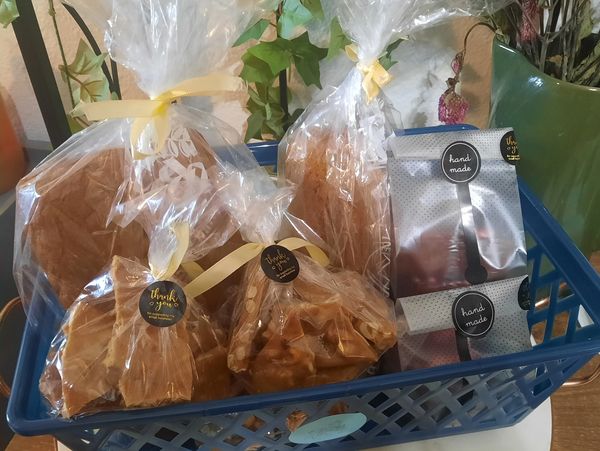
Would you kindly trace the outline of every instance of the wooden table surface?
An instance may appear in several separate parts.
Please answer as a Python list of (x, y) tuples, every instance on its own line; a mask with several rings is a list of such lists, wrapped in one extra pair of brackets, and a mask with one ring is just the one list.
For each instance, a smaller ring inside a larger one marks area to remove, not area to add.
[[(552, 416), (553, 420), (552, 451), (589, 451), (600, 450), (600, 377), (589, 384), (577, 387), (562, 387), (552, 398)], [(580, 373), (589, 373), (600, 363), (600, 356), (596, 356)]]

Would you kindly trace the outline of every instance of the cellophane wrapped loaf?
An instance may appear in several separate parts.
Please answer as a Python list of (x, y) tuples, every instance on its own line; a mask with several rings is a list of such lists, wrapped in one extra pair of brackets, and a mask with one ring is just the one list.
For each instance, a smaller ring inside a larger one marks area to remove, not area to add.
[[(169, 258), (177, 244), (172, 231), (173, 224), (184, 222), (190, 225), (190, 241), (185, 260), (200, 259), (228, 241), (238, 228), (227, 214), (225, 205), (214, 202), (216, 189), (214, 182), (225, 174), (232, 178), (231, 183), (245, 184), (252, 177), (236, 178), (240, 172), (247, 174), (260, 169), (236, 132), (213, 115), (179, 104), (168, 107), (166, 127), (170, 130), (164, 143), (158, 143), (156, 125), (150, 120), (133, 143), (131, 139), (135, 118), (109, 119), (96, 123), (74, 136), (56, 150), (18, 184), (17, 191), (14, 276), (30, 321), (36, 322), (39, 308), (32, 308), (32, 299), (54, 309), (58, 302), (67, 309), (82, 290), (110, 261), (112, 256), (143, 259), (149, 257), (159, 265)], [(129, 68), (137, 75), (140, 88), (153, 98), (186, 80), (214, 72), (236, 38), (256, 19), (257, 14), (272, 10), (272, 1), (247, 2), (243, 0), (212, 1), (149, 1), (129, 0), (114, 2), (108, 0), (76, 1), (70, 2), (95, 15), (90, 16), (104, 32), (111, 57)], [(220, 231), (210, 235), (206, 235), (205, 229)]]
[[(228, 366), (240, 379), (249, 393), (260, 393), (312, 386), (349, 380), (358, 377), (377, 361), (384, 352), (396, 343), (396, 327), (391, 301), (374, 289), (364, 277), (357, 272), (335, 268), (322, 261), (317, 261), (300, 249), (292, 250), (271, 245), (245, 266), (234, 314), (228, 356)], [(285, 212), (283, 208), (275, 208), (263, 223), (271, 226), (251, 231), (245, 228), (244, 236), (250, 241), (261, 243), (274, 243), (279, 225)], [(297, 270), (295, 278), (288, 275)]]
[[(387, 294), (389, 289), (390, 273), (391, 222), (389, 206), (389, 192), (385, 167), (386, 155), (382, 144), (400, 125), (388, 100), (378, 87), (368, 92), (366, 88), (377, 76), (371, 71), (388, 44), (415, 31), (434, 24), (450, 16), (482, 13), (503, 5), (507, 1), (373, 0), (330, 0), (322, 3), (328, 17), (337, 17), (343, 30), (355, 46), (357, 64), (338, 87), (326, 87), (325, 92), (309, 106), (287, 133), (280, 145), (279, 172), (283, 178), (297, 185), (297, 194), (290, 207), (290, 213), (308, 224), (325, 242), (333, 264), (362, 273), (377, 288)], [(398, 71), (406, 70), (400, 61)]]
[[(136, 408), (227, 397), (236, 393), (227, 362), (229, 315), (222, 313), (226, 288), (217, 287), (197, 298), (185, 296), (185, 285), (205, 268), (237, 246), (241, 239), (237, 229), (254, 207), (255, 194), (273, 183), (232, 128), (208, 113), (168, 101), (160, 121), (148, 120), (136, 140), (130, 140), (137, 118), (103, 120), (73, 137), (40, 165), (19, 187), (15, 272), (30, 317), (35, 325), (44, 308), (57, 308), (57, 298), (68, 309), (49, 352), (40, 387), (55, 413), (67, 417), (118, 408)], [(271, 1), (122, 0), (90, 2), (96, 6), (111, 6), (92, 11), (109, 11), (110, 17), (100, 17), (111, 56), (138, 74), (140, 87), (153, 98), (188, 79), (212, 73), (231, 46), (260, 13), (271, 10)], [(164, 142), (160, 142), (158, 127), (167, 127)]]

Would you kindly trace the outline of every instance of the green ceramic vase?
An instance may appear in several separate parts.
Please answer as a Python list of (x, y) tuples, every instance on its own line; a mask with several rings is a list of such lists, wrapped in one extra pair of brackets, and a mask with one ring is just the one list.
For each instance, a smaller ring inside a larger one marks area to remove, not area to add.
[(539, 71), (523, 55), (495, 40), (493, 51), (492, 105), (490, 127), (514, 127), (522, 160), (517, 165), (518, 174), (525, 180), (586, 256), (600, 249), (600, 89), (581, 86), (558, 80)]

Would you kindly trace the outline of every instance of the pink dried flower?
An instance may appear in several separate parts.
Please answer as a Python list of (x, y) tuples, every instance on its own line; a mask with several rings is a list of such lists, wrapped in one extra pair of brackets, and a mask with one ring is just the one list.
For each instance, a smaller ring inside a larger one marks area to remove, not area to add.
[(537, 0), (526, 0), (522, 2), (522, 14), (519, 32), (520, 40), (522, 43), (526, 42), (530, 42), (536, 39), (538, 35), (537, 25), (539, 22), (540, 8)]
[(457, 53), (451, 63), (451, 67), (455, 75), (458, 76), (462, 70), (464, 61), (464, 50), (458, 53)]
[(438, 119), (445, 124), (456, 124), (464, 122), (466, 115), (469, 110), (469, 102), (462, 96), (456, 93), (456, 87), (457, 81), (454, 77), (447, 80), (448, 88), (440, 97), (438, 105)]

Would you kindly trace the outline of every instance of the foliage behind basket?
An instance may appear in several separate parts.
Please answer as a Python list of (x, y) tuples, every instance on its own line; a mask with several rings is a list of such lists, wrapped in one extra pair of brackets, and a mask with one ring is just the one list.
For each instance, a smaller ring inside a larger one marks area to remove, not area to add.
[(600, 18), (600, 0), (518, 0), (494, 15), (491, 19), (506, 43), (520, 51), (540, 70), (559, 79), (586, 86), (600, 86), (600, 33), (598, 33)]

